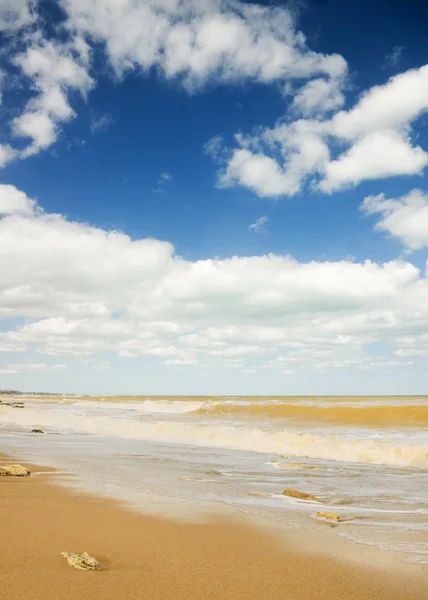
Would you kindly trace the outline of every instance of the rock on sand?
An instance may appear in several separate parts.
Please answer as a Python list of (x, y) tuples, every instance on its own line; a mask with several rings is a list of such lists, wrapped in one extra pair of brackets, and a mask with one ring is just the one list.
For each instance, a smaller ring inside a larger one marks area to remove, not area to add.
[(80, 570), (95, 570), (99, 567), (99, 563), (96, 559), (92, 557), (86, 552), (79, 554), (68, 552), (61, 552), (61, 556), (65, 557), (67, 559), (69, 566), (73, 567)]
[(0, 467), (0, 476), (29, 476), (31, 472), (29, 469), (20, 465), (8, 465), (6, 466)]

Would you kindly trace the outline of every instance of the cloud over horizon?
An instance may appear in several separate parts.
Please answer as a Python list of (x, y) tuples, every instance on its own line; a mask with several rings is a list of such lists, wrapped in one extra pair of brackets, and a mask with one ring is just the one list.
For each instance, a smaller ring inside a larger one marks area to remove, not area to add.
[(377, 365), (380, 359), (366, 357), (365, 346), (386, 340), (395, 350), (394, 366), (408, 365), (408, 352), (425, 352), (428, 336), (428, 279), (412, 264), (401, 259), (379, 264), (370, 260), (360, 263), (347, 260), (299, 262), (290, 256), (268, 255), (189, 261), (176, 255), (170, 243), (152, 239), (132, 239), (126, 234), (68, 220), (61, 215), (47, 213), (33, 200), (11, 185), (0, 187), (0, 295), (1, 317), (30, 319), (25, 323), (0, 333), (0, 345), (13, 354), (28, 350), (45, 355), (84, 359), (108, 351), (123, 357), (148, 356), (157, 357), (167, 366), (187, 366), (217, 362), (232, 368), (248, 368), (257, 357), (258, 368), (282, 368), (289, 363), (295, 368), (322, 370), (343, 367), (368, 369)]

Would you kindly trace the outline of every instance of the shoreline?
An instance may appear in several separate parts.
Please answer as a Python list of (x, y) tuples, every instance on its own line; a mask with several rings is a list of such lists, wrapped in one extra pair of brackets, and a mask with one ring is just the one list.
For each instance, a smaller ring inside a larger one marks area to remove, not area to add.
[[(116, 501), (93, 495), (80, 493), (54, 484), (58, 476), (54, 470), (22, 462), (37, 474), (27, 478), (3, 477), (0, 481), (0, 534), (2, 541), (0, 553), (0, 589), (6, 590), (9, 600), (22, 600), (31, 596), (31, 600), (105, 598), (119, 600), (146, 597), (151, 600), (188, 599), (197, 600), (202, 598), (256, 600), (268, 596), (298, 600), (325, 600), (333, 598), (360, 600), (375, 597), (379, 600), (424, 600), (428, 593), (428, 582), (417, 575), (423, 571), (412, 564), (400, 569), (387, 568), (372, 561), (376, 554), (361, 547), (355, 550), (361, 561), (349, 556), (340, 559), (327, 553), (327, 549), (317, 548), (307, 531), (297, 531), (287, 540), (278, 530), (259, 527), (249, 520), (213, 516), (208, 522), (182, 523), (133, 511)], [(62, 551), (81, 552), (86, 551), (101, 561), (101, 570), (91, 573), (83, 573), (69, 567), (60, 555)], [(0, 464), (7, 464), (8, 459), (0, 455)], [(15, 454), (9, 462), (19, 462)]]

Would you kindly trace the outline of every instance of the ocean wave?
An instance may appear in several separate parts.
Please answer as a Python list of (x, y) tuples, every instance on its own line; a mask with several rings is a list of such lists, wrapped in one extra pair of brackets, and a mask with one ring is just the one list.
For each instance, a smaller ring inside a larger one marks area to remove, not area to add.
[(368, 464), (380, 464), (405, 467), (428, 468), (428, 443), (411, 444), (394, 442), (380, 439), (346, 439), (336, 435), (320, 435), (292, 430), (268, 431), (254, 427), (242, 427), (227, 425), (182, 423), (174, 421), (159, 422), (155, 423), (96, 414), (89, 415), (26, 408), (20, 411), (11, 408), (0, 414), (0, 424), (47, 428), (100, 436), (212, 447), (298, 457)]
[(218, 417), (222, 415), (240, 414), (255, 417), (262, 416), (274, 418), (285, 418), (306, 421), (339, 424), (352, 424), (376, 427), (383, 426), (396, 426), (419, 427), (428, 426), (428, 403), (402, 404), (392, 403), (376, 404), (369, 404), (365, 403), (360, 406), (356, 404), (338, 404), (332, 403), (316, 404), (265, 402), (217, 402), (213, 403), (207, 403), (197, 409), (197, 413), (209, 417)]
[(78, 406), (84, 408), (105, 410), (108, 409), (114, 410), (133, 411), (151, 414), (182, 414), (196, 412), (202, 408), (206, 403), (202, 401), (182, 400), (178, 401), (170, 400), (145, 400), (141, 402), (134, 401), (130, 402), (96, 401), (83, 401), (75, 402), (73, 406)]

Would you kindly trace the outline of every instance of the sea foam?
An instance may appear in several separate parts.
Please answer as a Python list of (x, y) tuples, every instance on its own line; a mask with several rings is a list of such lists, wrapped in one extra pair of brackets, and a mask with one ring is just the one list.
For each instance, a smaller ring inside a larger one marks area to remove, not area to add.
[(402, 467), (428, 468), (428, 443), (413, 444), (406, 442), (397, 442), (381, 439), (351, 439), (335, 435), (309, 433), (286, 429), (279, 431), (267, 431), (257, 427), (199, 423), (186, 423), (174, 421), (156, 422), (146, 422), (133, 418), (114, 417), (97, 413), (85, 414), (74, 414), (70, 411), (52, 411), (29, 408), (20, 411), (10, 408), (1, 413), (0, 423), (21, 428), (31, 428), (38, 426), (55, 431), (64, 431), (97, 436), (212, 447), (255, 452), (334, 461), (397, 466)]

